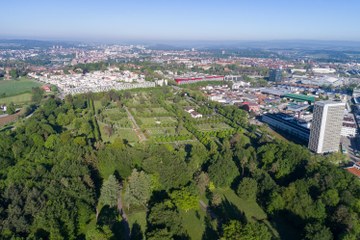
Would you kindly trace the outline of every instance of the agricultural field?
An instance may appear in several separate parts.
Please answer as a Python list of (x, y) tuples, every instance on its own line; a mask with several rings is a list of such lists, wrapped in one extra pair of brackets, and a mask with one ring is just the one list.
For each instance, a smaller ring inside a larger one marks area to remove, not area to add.
[[(32, 94), (30, 93), (23, 93), (18, 95), (1, 98), (0, 96), (0, 104), (10, 104), (11, 102), (15, 104), (25, 104), (30, 102), (32, 98)], [(1, 92), (1, 88), (0, 90)]]
[(41, 86), (41, 84), (27, 78), (22, 78), (18, 80), (4, 80), (0, 81), (0, 99), (4, 97), (13, 96), (25, 93), (30, 93), (33, 87), (37, 87)]

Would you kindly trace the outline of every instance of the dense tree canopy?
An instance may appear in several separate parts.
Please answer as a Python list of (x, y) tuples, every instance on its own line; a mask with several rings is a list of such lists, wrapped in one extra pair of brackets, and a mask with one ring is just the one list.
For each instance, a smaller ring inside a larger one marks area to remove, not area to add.
[[(193, 217), (205, 227), (204, 236), (214, 236), (224, 239), (286, 239), (280, 226), (288, 228), (292, 239), (360, 239), (360, 181), (333, 163), (337, 155), (319, 156), (312, 155), (305, 147), (288, 142), (267, 138), (265, 130), (249, 125), (246, 113), (232, 106), (222, 108), (213, 102), (208, 104), (202, 96), (196, 98), (204, 113), (215, 113), (220, 115), (216, 118), (195, 120), (183, 113), (183, 109), (177, 105), (168, 103), (173, 97), (170, 88), (153, 90), (157, 92), (148, 101), (169, 112), (179, 123), (170, 127), (179, 132), (187, 130), (192, 138), (183, 142), (167, 143), (150, 140), (142, 142), (131, 143), (120, 136), (107, 141), (98, 122), (101, 114), (94, 108), (94, 99), (102, 109), (111, 105), (120, 108), (131, 100), (135, 93), (114, 92), (84, 95), (68, 96), (63, 100), (50, 97), (41, 101), (39, 107), (30, 118), (19, 121), (13, 129), (0, 131), (0, 239), (119, 239), (123, 236), (144, 236), (148, 239), (190, 239), (188, 220)], [(197, 129), (199, 124), (195, 121), (213, 122), (222, 121), (231, 126), (232, 131), (203, 133)], [(126, 228), (130, 217), (142, 212), (143, 227), (140, 232)], [(249, 205), (253, 204), (262, 215), (258, 218), (251, 216), (252, 212), (243, 213), (241, 207), (244, 202)], [(185, 101), (179, 93), (177, 102)]]

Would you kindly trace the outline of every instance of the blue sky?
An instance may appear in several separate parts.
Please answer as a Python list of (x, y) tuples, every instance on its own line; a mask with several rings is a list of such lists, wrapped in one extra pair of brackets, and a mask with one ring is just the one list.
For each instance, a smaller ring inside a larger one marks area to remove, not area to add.
[(71, 40), (289, 40), (293, 39), (330, 40), (341, 40), (360, 41), (360, 0), (249, 0), (126, 0), (5, 0), (1, 2), (0, 25), (0, 37)]

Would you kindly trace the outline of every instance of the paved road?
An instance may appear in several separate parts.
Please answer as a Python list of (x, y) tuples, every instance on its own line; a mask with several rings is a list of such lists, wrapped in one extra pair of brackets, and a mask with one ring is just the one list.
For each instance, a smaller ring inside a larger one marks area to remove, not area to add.
[(145, 141), (147, 140), (146, 136), (144, 134), (141, 130), (137, 123), (136, 122), (130, 111), (129, 111), (127, 107), (124, 107), (124, 108), (126, 111), (131, 122), (132, 122), (134, 131), (135, 131), (140, 141), (140, 142)]
[(354, 161), (352, 162), (356, 162), (360, 161), (360, 158), (356, 156), (354, 150), (360, 151), (360, 142), (358, 138), (355, 138), (341, 137), (341, 142), (343, 146), (347, 151), (347, 155), (349, 156), (350, 160)]

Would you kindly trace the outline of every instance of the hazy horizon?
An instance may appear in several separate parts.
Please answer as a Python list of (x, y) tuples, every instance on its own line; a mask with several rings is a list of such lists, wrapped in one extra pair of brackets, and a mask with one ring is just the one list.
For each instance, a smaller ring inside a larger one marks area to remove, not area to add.
[(20, 0), (18, 1), (7, 1), (1, 4), (4, 10), (0, 18), (2, 25), (0, 32), (0, 38), (11, 38), (71, 41), (191, 41), (271, 41), (288, 40), (347, 41), (360, 41), (360, 33), (357, 29), (356, 23), (360, 22), (360, 16), (357, 11), (360, 6), (359, 1), (351, 0), (346, 2), (317, 0), (291, 1), (279, 0), (275, 2), (262, 0), (246, 1), (225, 0), (220, 2), (199, 0), (195, 2), (189, 0), (181, 1), (120, 1), (110, 0), (98, 2), (81, 0), (77, 1), (64, 0), (58, 3), (50, 1), (40, 0), (28, 1)]

